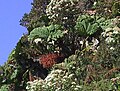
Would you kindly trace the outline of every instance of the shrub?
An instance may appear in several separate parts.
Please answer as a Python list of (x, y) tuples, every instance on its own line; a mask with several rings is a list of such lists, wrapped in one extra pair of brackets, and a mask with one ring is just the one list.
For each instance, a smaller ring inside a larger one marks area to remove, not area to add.
[(115, 2), (112, 7), (112, 15), (115, 16), (120, 16), (120, 2), (118, 1), (119, 2)]
[(80, 0), (53, 0), (55, 1), (51, 0), (51, 2), (47, 5), (46, 12), (48, 17), (51, 21), (52, 23), (57, 24), (63, 25), (64, 27), (69, 28), (74, 26), (75, 24), (76, 18), (77, 18), (79, 13), (81, 12), (80, 8), (78, 8), (76, 7), (78, 3)]

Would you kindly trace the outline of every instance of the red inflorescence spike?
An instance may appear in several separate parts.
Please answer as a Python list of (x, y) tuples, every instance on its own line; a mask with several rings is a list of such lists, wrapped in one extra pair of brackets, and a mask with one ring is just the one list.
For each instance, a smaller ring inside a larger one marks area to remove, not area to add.
[(56, 62), (57, 64), (57, 59), (58, 59), (63, 56), (57, 53), (48, 53), (50, 54), (41, 55), (39, 59), (39, 63), (43, 65), (44, 68), (51, 68)]

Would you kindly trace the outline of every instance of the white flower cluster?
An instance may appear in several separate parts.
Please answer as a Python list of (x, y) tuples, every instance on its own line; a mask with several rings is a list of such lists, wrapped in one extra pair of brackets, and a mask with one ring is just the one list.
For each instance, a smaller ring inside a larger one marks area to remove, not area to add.
[(120, 80), (120, 77), (115, 77), (117, 78), (113, 78), (111, 79), (113, 82), (117, 80)]
[(65, 90), (63, 91), (68, 91), (68, 89), (74, 91), (80, 91), (78, 90), (82, 87), (78, 85), (77, 82), (77, 78), (74, 78), (74, 74), (70, 74), (64, 70), (60, 69), (53, 69), (49, 75), (43, 80), (42, 79), (38, 80), (34, 80), (33, 82), (28, 82), (27, 88), (26, 86), (27, 91), (50, 91), (48, 90), (56, 91), (60, 91)]
[(40, 42), (41, 44), (42, 40), (41, 38), (38, 38), (33, 41), (37, 44)]
[[(101, 34), (103, 38), (104, 38), (106, 43), (107, 43), (110, 48), (110, 50), (115, 50), (114, 46), (116, 41), (120, 42), (119, 41), (120, 35), (120, 28), (116, 26), (113, 28), (108, 28)], [(118, 43), (117, 42), (117, 44), (118, 44)]]
[(44, 82), (45, 81), (41, 79), (39, 80), (34, 80), (33, 82), (31, 81), (27, 82), (27, 85), (26, 90), (29, 91), (40, 91), (41, 87)]
[(62, 22), (62, 24), (70, 20), (71, 20), (73, 19), (69, 19), (69, 15), (71, 14), (73, 14), (69, 12), (73, 12), (74, 15), (74, 11), (75, 13), (76, 11), (77, 10), (75, 6), (74, 7), (75, 2), (78, 2), (80, 0), (51, 0), (51, 1), (47, 7), (46, 12), (49, 17), (48, 18), (55, 22), (60, 23), (61, 24)]
[(116, 42), (115, 41), (114, 35), (116, 35), (120, 33), (120, 28), (119, 27), (115, 27), (113, 28), (108, 28), (105, 30), (106, 31), (102, 33), (102, 35), (105, 39), (105, 40), (108, 44), (112, 42)]
[[(96, 52), (99, 46), (98, 47), (99, 41), (99, 40), (93, 37), (92, 39), (92, 43), (89, 44), (91, 50), (95, 52)], [(91, 44), (91, 45), (90, 46), (90, 44)]]

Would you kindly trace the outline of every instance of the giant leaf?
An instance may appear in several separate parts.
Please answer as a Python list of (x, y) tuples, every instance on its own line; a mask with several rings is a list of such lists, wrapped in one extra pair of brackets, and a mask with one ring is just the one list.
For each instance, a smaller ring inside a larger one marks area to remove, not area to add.
[(28, 35), (29, 40), (33, 40), (37, 38), (40, 38), (46, 41), (55, 40), (56, 40), (61, 37), (63, 36), (63, 34), (62, 27), (59, 25), (51, 25), (47, 27), (43, 26), (45, 27), (39, 27), (32, 30), (34, 31), (31, 31), (29, 37)]

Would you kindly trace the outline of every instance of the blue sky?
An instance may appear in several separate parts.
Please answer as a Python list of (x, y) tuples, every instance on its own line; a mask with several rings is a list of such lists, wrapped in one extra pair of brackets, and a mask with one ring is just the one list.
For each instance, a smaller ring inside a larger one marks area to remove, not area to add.
[(26, 28), (23, 27), (19, 25), (19, 21), (22, 17), (25, 14), (23, 13), (28, 13), (31, 9), (31, 4), (32, 0), (0, 0), (0, 65), (3, 65), (5, 61), (6, 63), (8, 56), (12, 50), (14, 47), (15, 49), (16, 44), (20, 38), (21, 38), (22, 34), (27, 32)]

